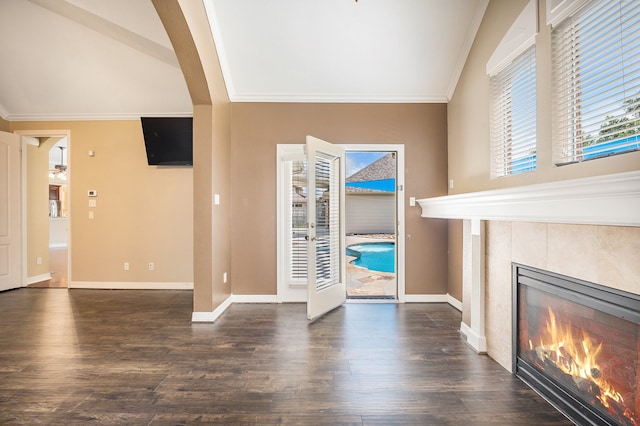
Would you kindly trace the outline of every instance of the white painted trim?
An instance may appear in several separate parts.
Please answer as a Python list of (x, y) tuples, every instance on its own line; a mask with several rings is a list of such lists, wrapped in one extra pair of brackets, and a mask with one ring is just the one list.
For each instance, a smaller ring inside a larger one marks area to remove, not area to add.
[[(22, 282), (27, 282), (27, 221), (27, 145), (39, 146), (39, 140), (36, 144), (33, 139), (40, 136), (67, 138), (67, 153), (71, 152), (71, 131), (67, 129), (65, 130), (17, 130), (13, 132), (21, 137), (21, 198), (22, 242)], [(69, 178), (67, 182), (68, 194), (67, 217), (68, 221), (66, 240), (68, 242), (67, 265), (67, 276), (71, 281), (71, 228), (72, 206), (72, 179), (73, 175), (71, 161), (71, 156), (67, 154), (67, 165), (69, 168)]]
[(460, 332), (466, 337), (470, 332), (470, 327), (466, 324), (463, 322), (461, 322), (460, 327)]
[(231, 297), (232, 303), (246, 303), (244, 304), (253, 303), (278, 303), (277, 296), (275, 295), (243, 295), (233, 294)]
[(46, 273), (40, 275), (28, 277), (26, 279), (26, 286), (37, 283), (52, 279), (52, 277), (50, 273)]
[(479, 354), (487, 354), (486, 338), (484, 336), (480, 336), (475, 332), (468, 326), (463, 322), (461, 322), (460, 332), (467, 338), (467, 343)]
[(547, 25), (556, 26), (568, 17), (573, 15), (577, 11), (585, 4), (589, 1), (587, 0), (547, 0), (546, 7), (546, 17)]
[(629, 226), (640, 226), (640, 171), (615, 174), (509, 188), (431, 198), (417, 200), (422, 209), (422, 218), (470, 219), (559, 223)]
[(67, 248), (67, 243), (55, 243), (53, 244), (49, 244), (49, 248)]
[(537, 0), (530, 0), (500, 42), (492, 55), (486, 65), (486, 71), (489, 77), (493, 77), (509, 65), (526, 50), (531, 46), (535, 44), (535, 38), (538, 32), (538, 17)]
[(276, 93), (255, 93), (257, 94), (246, 93), (241, 95), (229, 93), (230, 100), (237, 103), (252, 102), (294, 103), (446, 103), (450, 100), (447, 96), (423, 94), (417, 95), (393, 95), (389, 96), (365, 95), (350, 95), (324, 94), (320, 93), (293, 95), (292, 94), (284, 95)]
[(69, 281), (69, 288), (84, 289), (100, 289), (123, 290), (193, 290), (193, 282), (100, 282), (78, 281)]
[(232, 296), (229, 296), (215, 309), (211, 312), (192, 312), (192, 322), (213, 322), (221, 316), (232, 303)]
[(10, 121), (8, 117), (9, 117), (8, 111), (6, 109), (1, 103), (0, 105), (0, 117), (5, 120), (8, 121)]
[(407, 294), (404, 298), (404, 302), (409, 303), (448, 303), (448, 294)]
[[(406, 220), (405, 211), (406, 196), (405, 185), (405, 144), (364, 144), (337, 144), (348, 151), (380, 151), (397, 152), (396, 164), (397, 168), (396, 185), (403, 190), (396, 190), (397, 217), (400, 218), (397, 229), (396, 242), (398, 265), (396, 274), (397, 290), (397, 300), (404, 304), (406, 287), (405, 278), (406, 261), (405, 246), (405, 224)], [(282, 232), (277, 232), (277, 297), (279, 303), (292, 302), (306, 302), (306, 286), (299, 287), (305, 294), (295, 295), (285, 295), (287, 283), (284, 278), (287, 272), (281, 262), (284, 257), (284, 252), (287, 248), (282, 238)], [(281, 208), (282, 200), (280, 191), (284, 177), (284, 171), (281, 163), (283, 158), (292, 155), (304, 153), (304, 144), (277, 144), (277, 173), (277, 213), (278, 229), (284, 229), (285, 224)], [(298, 299), (304, 296), (304, 300)]]
[(489, 3), (489, 0), (480, 0), (478, 3), (475, 15), (470, 25), (469, 26), (465, 41), (459, 53), (456, 64), (452, 72), (451, 77), (447, 91), (447, 103), (452, 99), (460, 77), (462, 73), (472, 47), (474, 41)]
[(194, 112), (167, 112), (161, 113), (152, 111), (143, 113), (112, 113), (90, 114), (64, 114), (54, 115), (24, 114), (13, 114), (8, 116), (7, 121), (105, 121), (134, 120), (139, 120), (142, 116), (165, 117), (192, 117)]
[(447, 303), (448, 303), (453, 307), (459, 311), (462, 312), (463, 307), (462, 306), (462, 302), (455, 298), (449, 294), (447, 294)]

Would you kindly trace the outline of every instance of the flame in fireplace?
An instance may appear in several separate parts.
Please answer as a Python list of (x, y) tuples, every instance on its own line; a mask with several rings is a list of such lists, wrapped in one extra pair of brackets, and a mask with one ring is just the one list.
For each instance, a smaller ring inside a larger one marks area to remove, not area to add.
[(546, 323), (546, 335), (540, 338), (539, 346), (534, 348), (533, 342), (529, 341), (530, 349), (535, 351), (541, 361), (550, 361), (563, 372), (570, 375), (578, 388), (587, 388), (597, 386), (598, 392), (593, 392), (603, 405), (609, 409), (612, 400), (624, 405), (623, 397), (603, 376), (597, 360), (602, 348), (602, 343), (595, 345), (590, 337), (586, 332), (582, 330), (582, 338), (574, 337), (571, 326), (567, 325), (563, 328), (558, 325), (553, 311), (549, 308), (549, 319)]

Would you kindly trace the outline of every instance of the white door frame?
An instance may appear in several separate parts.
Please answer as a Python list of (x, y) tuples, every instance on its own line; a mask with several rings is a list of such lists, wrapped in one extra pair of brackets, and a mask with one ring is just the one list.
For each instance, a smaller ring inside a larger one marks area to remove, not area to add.
[[(282, 165), (284, 159), (290, 158), (297, 154), (304, 155), (304, 144), (278, 144), (276, 156), (277, 166), (277, 293), (276, 299), (279, 303), (292, 302), (306, 302), (307, 294), (307, 285), (297, 287), (293, 290), (289, 288), (285, 278), (287, 274), (287, 269), (282, 260), (285, 259), (285, 252), (288, 248), (282, 231), (286, 226), (284, 214), (282, 210), (283, 198), (282, 188), (285, 181), (285, 169)], [(404, 187), (405, 183), (404, 166), (404, 144), (338, 144), (348, 151), (374, 151), (397, 152), (396, 199), (396, 216), (398, 221), (396, 238), (397, 260), (396, 278), (397, 282), (397, 302), (404, 303), (406, 299), (405, 292), (405, 206)], [(359, 301), (351, 299), (347, 302), (356, 303)], [(387, 304), (390, 300), (384, 300)]]
[(41, 137), (56, 137), (67, 138), (67, 165), (69, 170), (67, 183), (68, 191), (68, 199), (67, 212), (68, 216), (67, 229), (67, 287), (70, 288), (72, 279), (71, 272), (71, 216), (72, 218), (71, 203), (72, 198), (71, 183), (72, 170), (71, 163), (71, 130), (15, 130), (15, 134), (22, 136), (21, 148), (22, 176), (22, 198), (21, 202), (22, 214), (22, 275), (23, 273), (22, 281), (24, 286), (28, 281), (27, 272), (27, 217), (26, 213), (27, 195), (27, 145), (30, 144), (28, 137), (34, 138)]

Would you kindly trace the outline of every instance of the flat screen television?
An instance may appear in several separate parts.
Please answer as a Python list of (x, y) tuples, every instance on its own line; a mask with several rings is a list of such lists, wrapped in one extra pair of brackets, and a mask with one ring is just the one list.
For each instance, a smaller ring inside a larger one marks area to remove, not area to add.
[(190, 117), (142, 117), (141, 121), (148, 163), (150, 165), (166, 166), (175, 165), (193, 165), (193, 119)]

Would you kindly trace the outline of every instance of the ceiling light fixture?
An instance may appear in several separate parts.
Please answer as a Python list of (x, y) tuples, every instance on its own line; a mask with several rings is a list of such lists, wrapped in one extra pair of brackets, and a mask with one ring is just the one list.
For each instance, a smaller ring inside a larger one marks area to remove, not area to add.
[(49, 177), (53, 179), (66, 180), (67, 178), (66, 171), (67, 173), (67, 167), (64, 163), (64, 158), (63, 154), (66, 147), (63, 146), (59, 146), (60, 152), (60, 164), (55, 165), (53, 170), (50, 172)]

